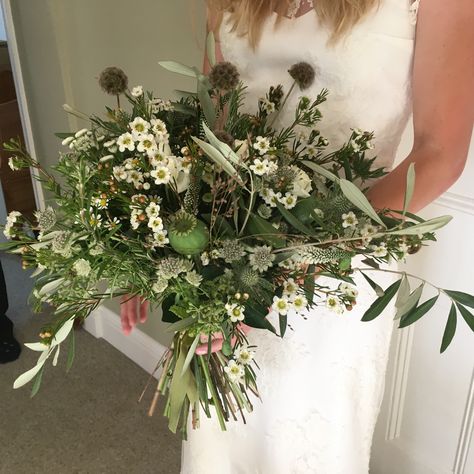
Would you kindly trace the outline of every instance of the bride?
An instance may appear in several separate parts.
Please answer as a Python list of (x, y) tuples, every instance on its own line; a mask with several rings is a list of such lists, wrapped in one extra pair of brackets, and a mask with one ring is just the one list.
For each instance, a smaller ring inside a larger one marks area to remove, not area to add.
[[(285, 72), (294, 62), (305, 61), (312, 64), (317, 73), (315, 82), (304, 94), (314, 97), (323, 87), (329, 90), (329, 99), (321, 108), (324, 118), (320, 131), (334, 149), (339, 148), (353, 127), (375, 132), (375, 151), (378, 166), (392, 167), (402, 133), (413, 109), (414, 141), (412, 150), (403, 162), (371, 187), (369, 196), (374, 207), (398, 209), (403, 207), (406, 173), (410, 163), (415, 163), (417, 179), (411, 210), (415, 212), (424, 207), (451, 186), (461, 174), (467, 156), (474, 114), (474, 66), (472, 58), (474, 11), (472, 0), (460, 0), (451, 6), (443, 0), (300, 0), (208, 0), (209, 26), (217, 40), (217, 58), (235, 63), (247, 88), (248, 110), (271, 86), (281, 84), (288, 90), (291, 79)], [(201, 417), (201, 429), (189, 432), (189, 440), (183, 443), (182, 474), (361, 474), (368, 473), (372, 437), (382, 398), (389, 345), (393, 325), (390, 310), (370, 324), (359, 321), (374, 297), (367, 284), (356, 279), (360, 291), (354, 311), (339, 315), (320, 308), (307, 312), (304, 318), (292, 317), (291, 329), (283, 341), (269, 332), (251, 331), (248, 336), (251, 343), (258, 341), (259, 383), (263, 403), (256, 401), (246, 423), (231, 423), (227, 432), (222, 432), (215, 420)], [(137, 321), (146, 319), (147, 303), (134, 298), (121, 305), (123, 330), (128, 333)], [(282, 126), (289, 119), (299, 94), (294, 95), (279, 119)], [(380, 282), (388, 287), (391, 277), (379, 278)], [(215, 339), (212, 350), (218, 350), (220, 341)], [(208, 350), (206, 343), (199, 351)]]

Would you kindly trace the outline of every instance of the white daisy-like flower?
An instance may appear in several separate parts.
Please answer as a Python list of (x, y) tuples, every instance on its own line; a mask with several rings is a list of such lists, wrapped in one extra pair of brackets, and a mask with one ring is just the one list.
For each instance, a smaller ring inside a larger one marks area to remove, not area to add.
[(272, 247), (265, 245), (261, 246), (257, 246), (250, 249), (249, 258), (249, 262), (251, 267), (255, 270), (260, 272), (264, 272), (274, 265), (273, 264), (276, 257), (272, 252)]
[(144, 178), (142, 173), (136, 170), (130, 170), (129, 172), (128, 170), (126, 182), (131, 183), (133, 183), (136, 188), (140, 189), (142, 183)]
[(289, 278), (284, 282), (283, 287), (283, 295), (290, 297), (290, 298), (298, 293), (300, 287), (298, 286), (293, 278)]
[(262, 176), (268, 173), (269, 167), (269, 161), (266, 159), (261, 159), (257, 158), (253, 160), (253, 164), (249, 167), (254, 173), (255, 174), (259, 176)]
[(268, 115), (274, 112), (275, 110), (275, 103), (266, 98), (260, 98), (259, 101), (262, 107)]
[(133, 138), (137, 140), (141, 135), (146, 134), (147, 134), (150, 128), (150, 123), (142, 118), (143, 117), (136, 117), (129, 125), (130, 128), (133, 136)]
[(137, 150), (138, 152), (150, 154), (154, 152), (157, 148), (157, 146), (153, 135), (151, 134), (143, 134), (138, 137), (138, 141)]
[(295, 194), (288, 192), (284, 196), (278, 199), (281, 204), (287, 209), (291, 209), (295, 207), (297, 203), (297, 198)]
[(126, 132), (118, 137), (117, 142), (118, 147), (120, 152), (124, 152), (125, 150), (134, 151), (135, 149), (135, 144), (133, 136), (130, 133)]
[(120, 220), (116, 217), (114, 217), (114, 218), (108, 221), (105, 225), (105, 227), (111, 230), (115, 229), (116, 228), (120, 225)]
[(157, 151), (154, 151), (148, 155), (149, 157), (150, 164), (154, 167), (163, 166), (167, 166), (169, 162), (169, 160), (167, 156), (160, 152), (161, 151), (155, 150)]
[(196, 287), (199, 287), (202, 281), (203, 277), (195, 271), (193, 270), (191, 271), (190, 271), (185, 274), (185, 278), (187, 282)]
[(73, 265), (73, 269), (79, 277), (86, 277), (90, 274), (91, 270), (91, 266), (89, 262), (87, 260), (80, 258), (82, 259), (77, 260)]
[(342, 314), (344, 310), (344, 308), (341, 301), (338, 297), (334, 296), (329, 296), (326, 301), (326, 307), (337, 314)]
[(163, 220), (158, 216), (151, 218), (150, 219), (148, 222), (148, 227), (151, 228), (154, 233), (156, 233), (162, 230), (163, 230)]
[(378, 232), (378, 227), (375, 226), (371, 224), (365, 224), (360, 230), (361, 235), (366, 238), (371, 238), (377, 234)]
[(409, 251), (409, 247), (407, 243), (405, 242), (401, 242), (398, 247), (399, 252), (403, 253), (402, 254), (401, 258), (405, 258), (408, 255)]
[(251, 363), (255, 356), (255, 351), (251, 350), (245, 345), (239, 347), (234, 350), (234, 356), (237, 362), (243, 365), (248, 365)]
[(138, 209), (133, 209), (131, 213), (130, 222), (132, 229), (136, 230), (144, 219), (140, 217), (144, 215), (142, 211)]
[(152, 202), (146, 207), (145, 211), (149, 219), (150, 218), (156, 217), (158, 216), (160, 211), (160, 205), (154, 202)]
[(291, 305), (289, 299), (285, 297), (280, 298), (280, 297), (275, 296), (273, 299), (272, 309), (276, 312), (281, 315), (286, 315), (291, 308)]
[(361, 146), (355, 140), (351, 140), (350, 143), (350, 145), (353, 151), (356, 152), (356, 153), (361, 151)]
[(169, 134), (167, 130), (166, 123), (159, 119), (152, 119), (151, 122), (152, 130), (155, 135), (155, 138), (157, 142), (162, 143), (168, 143), (169, 138)]
[(232, 323), (243, 321), (245, 317), (244, 313), (245, 307), (237, 304), (235, 303), (226, 303), (225, 308), (230, 319)]
[(139, 85), (134, 87), (133, 87), (131, 91), (131, 95), (136, 98), (142, 96), (143, 94), (143, 86)]
[(156, 246), (161, 247), (163, 247), (169, 243), (169, 240), (167, 236), (167, 231), (163, 229), (153, 234), (153, 242)]
[(342, 218), (343, 222), (342, 224), (343, 228), (355, 227), (358, 223), (358, 220), (355, 214), (352, 211), (345, 214), (342, 214)]
[(253, 148), (258, 151), (260, 155), (263, 155), (267, 153), (270, 149), (270, 142), (269, 138), (261, 136), (257, 136), (256, 141), (253, 145)]
[(128, 176), (128, 172), (126, 170), (124, 166), (114, 166), (113, 169), (113, 174), (116, 180), (118, 181), (122, 181), (126, 180)]
[(305, 154), (310, 157), (313, 158), (317, 156), (318, 154), (318, 148), (313, 144), (308, 144), (305, 149)]
[(276, 193), (270, 188), (263, 188), (260, 192), (261, 197), (262, 197), (267, 205), (273, 208), (277, 206), (277, 202), (281, 199), (282, 195), (281, 191)]
[(345, 282), (344, 282), (339, 285), (339, 290), (345, 295), (351, 298), (355, 298), (358, 296), (358, 292), (357, 288), (352, 285)]
[(153, 177), (155, 181), (155, 184), (166, 184), (170, 182), (171, 178), (171, 173), (168, 167), (162, 166), (158, 166), (150, 172), (151, 177)]
[(209, 265), (210, 261), (209, 255), (208, 252), (203, 252), (200, 256), (201, 262), (203, 266), (205, 266)]
[(107, 208), (109, 200), (106, 195), (103, 195), (93, 198), (92, 203), (93, 206), (101, 210)]
[(297, 295), (291, 299), (291, 303), (292, 307), (295, 311), (300, 312), (304, 310), (307, 307), (308, 303), (307, 299), (303, 295), (299, 294), (300, 295)]
[(386, 245), (387, 244), (383, 242), (378, 245), (373, 245), (372, 248), (372, 255), (376, 257), (380, 258), (384, 257), (388, 255), (388, 251)]
[(234, 360), (229, 360), (228, 364), (225, 368), (224, 366), (224, 371), (228, 376), (230, 380), (234, 383), (241, 383), (245, 373), (243, 366), (239, 364)]
[(291, 169), (297, 173), (295, 178), (293, 182), (293, 194), (298, 197), (304, 198), (309, 197), (312, 190), (312, 181), (308, 174), (296, 166), (292, 166)]
[(89, 219), (89, 223), (91, 227), (100, 228), (102, 225), (102, 215), (98, 213), (91, 212)]

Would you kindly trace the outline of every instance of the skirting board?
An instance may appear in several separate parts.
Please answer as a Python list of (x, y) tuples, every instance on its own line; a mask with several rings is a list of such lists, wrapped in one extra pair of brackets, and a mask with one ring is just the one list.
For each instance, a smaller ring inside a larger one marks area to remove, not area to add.
[(119, 316), (111, 310), (101, 305), (87, 318), (84, 324), (83, 328), (96, 338), (102, 338), (108, 342), (142, 368), (148, 373), (152, 373), (155, 369), (158, 362), (166, 351), (166, 347), (141, 331), (135, 328), (130, 335), (126, 336), (122, 331)]

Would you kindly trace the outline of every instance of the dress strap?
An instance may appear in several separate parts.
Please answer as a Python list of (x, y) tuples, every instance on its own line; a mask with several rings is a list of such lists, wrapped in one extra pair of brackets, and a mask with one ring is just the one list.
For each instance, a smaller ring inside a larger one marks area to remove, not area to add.
[(410, 11), (411, 23), (414, 25), (416, 25), (417, 21), (418, 11), (420, 4), (421, 0), (416, 0), (414, 1), (413, 1), (410, 7)]

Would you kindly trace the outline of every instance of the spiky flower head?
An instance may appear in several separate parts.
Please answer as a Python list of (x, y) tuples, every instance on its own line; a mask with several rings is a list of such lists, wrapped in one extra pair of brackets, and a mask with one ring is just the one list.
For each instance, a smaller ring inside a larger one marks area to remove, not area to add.
[(244, 248), (242, 244), (238, 241), (229, 239), (230, 240), (225, 240), (221, 243), (221, 247), (218, 250), (218, 256), (224, 259), (225, 262), (230, 263), (238, 260), (243, 257), (246, 253)]
[(67, 258), (72, 255), (70, 237), (71, 239), (71, 232), (61, 231), (56, 234), (52, 241), (52, 251), (63, 256)]
[(252, 268), (253, 269), (259, 272), (264, 272), (268, 270), (272, 266), (275, 259), (275, 254), (272, 253), (272, 248), (269, 246), (263, 245), (265, 246), (258, 246), (251, 249), (251, 253), (249, 257), (249, 261)]
[(213, 88), (226, 91), (234, 89), (238, 85), (240, 76), (236, 66), (229, 62), (220, 62), (213, 67), (209, 75), (209, 80)]
[(41, 211), (36, 211), (35, 213), (40, 231), (43, 232), (47, 231), (54, 227), (57, 221), (56, 218), (56, 214), (54, 210), (50, 205), (45, 210)]
[(241, 269), (237, 274), (238, 278), (244, 289), (254, 289), (258, 285), (260, 280), (259, 273), (255, 270), (250, 267), (246, 266)]
[(214, 131), (214, 135), (215, 135), (217, 139), (226, 144), (232, 148), (234, 146), (235, 140), (233, 136), (224, 130), (216, 130), (218, 131)]
[(179, 211), (175, 213), (171, 220), (170, 229), (175, 235), (182, 237), (189, 235), (195, 228), (197, 224), (197, 220), (195, 216), (183, 210), (179, 210)]
[(315, 79), (315, 69), (309, 63), (305, 62), (298, 62), (291, 66), (288, 71), (291, 77), (293, 78), (300, 88), (302, 90), (309, 88), (313, 83)]
[(350, 255), (345, 251), (338, 248), (322, 248), (314, 246), (315, 247), (306, 247), (299, 251), (298, 258), (302, 264), (322, 264), (334, 262), (342, 260)]
[(164, 279), (169, 280), (169, 279), (178, 277), (182, 273), (191, 271), (193, 264), (190, 260), (174, 257), (168, 257), (161, 260), (158, 264), (157, 272), (159, 279)]
[(128, 78), (124, 71), (117, 67), (108, 67), (102, 71), (99, 77), (99, 83), (104, 92), (113, 95), (119, 95), (123, 93), (127, 90), (128, 84)]

